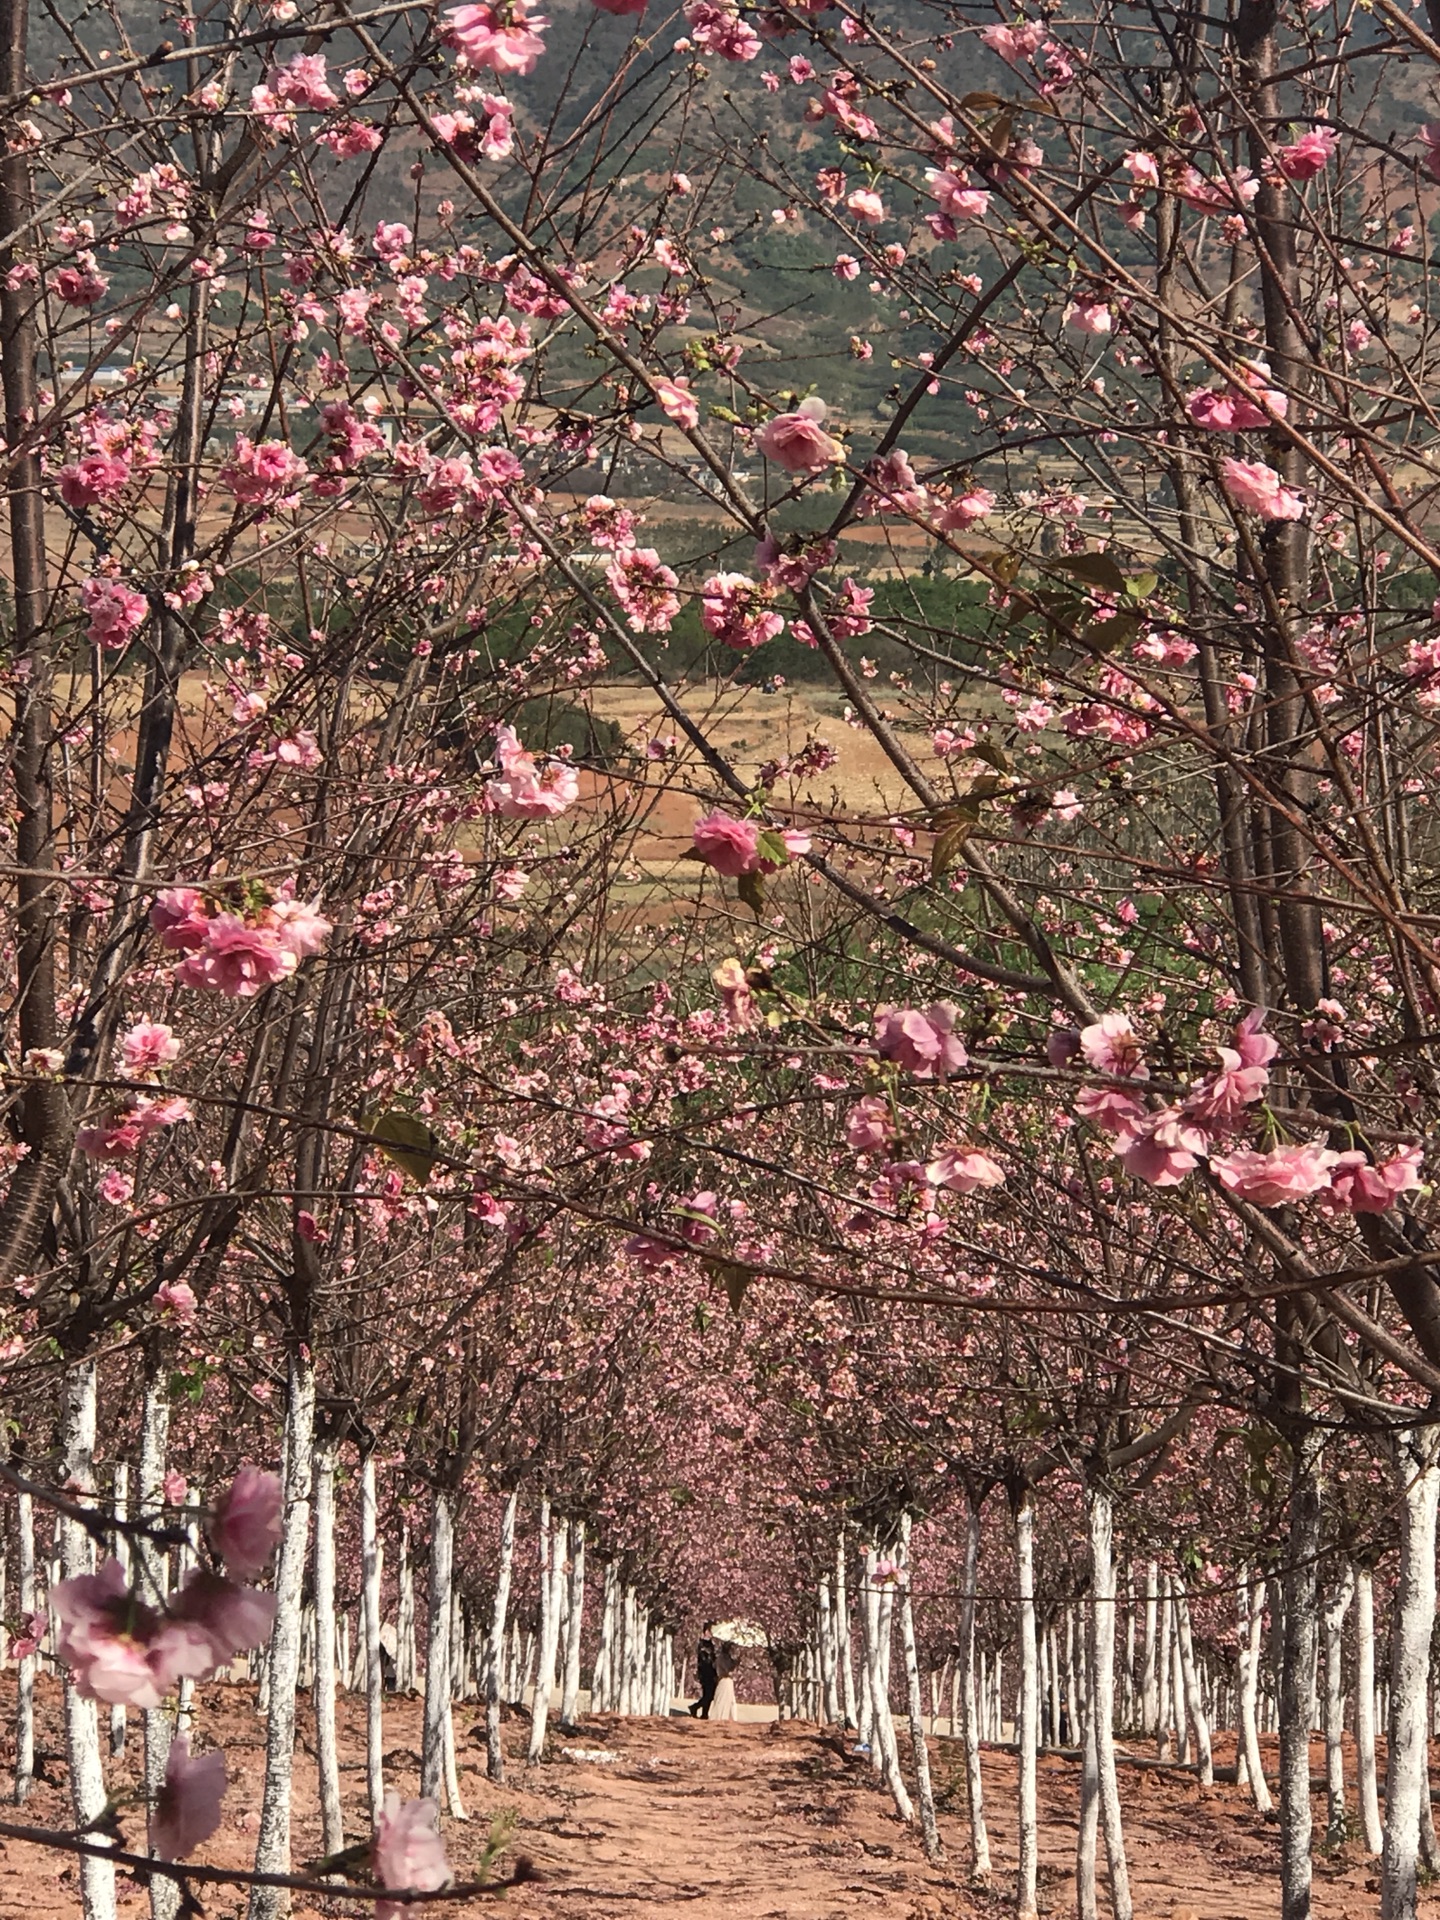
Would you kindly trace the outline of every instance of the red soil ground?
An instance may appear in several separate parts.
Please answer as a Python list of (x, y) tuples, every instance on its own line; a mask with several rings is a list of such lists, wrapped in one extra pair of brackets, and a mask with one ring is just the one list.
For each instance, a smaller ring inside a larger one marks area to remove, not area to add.
[[(697, 1920), (839, 1920), (882, 1912), (894, 1920), (986, 1920), (1010, 1910), (1008, 1878), (1013, 1871), (1012, 1757), (987, 1751), (984, 1767), (997, 1874), (991, 1894), (967, 1889), (958, 1752), (946, 1739), (932, 1746), (937, 1785), (954, 1793), (955, 1811), (941, 1814), (948, 1862), (927, 1866), (915, 1836), (895, 1822), (864, 1761), (847, 1760), (815, 1727), (799, 1724), (704, 1725), (684, 1720), (592, 1720), (580, 1745), (617, 1752), (615, 1765), (554, 1762), (528, 1776), (517, 1759), (503, 1789), (485, 1782), (474, 1707), (457, 1709), (462, 1788), (471, 1821), (446, 1823), (450, 1856), (459, 1871), (480, 1852), (491, 1815), (508, 1808), (519, 1817), (513, 1851), (530, 1855), (545, 1879), (505, 1895), (503, 1909), (514, 1920), (599, 1920), (638, 1909)], [(1203, 1793), (1186, 1774), (1124, 1768), (1122, 1782), (1137, 1920), (1268, 1920), (1279, 1913), (1276, 1828), (1256, 1818), (1242, 1793), (1224, 1784)], [(215, 1687), (202, 1692), (197, 1740), (222, 1743), (233, 1771), (225, 1825), (202, 1857), (236, 1866), (247, 1862), (260, 1796), (264, 1731), (241, 1688)], [(0, 1915), (5, 1920), (73, 1920), (80, 1910), (74, 1862), (13, 1840), (0, 1842)], [(1073, 1915), (1074, 1765), (1049, 1756), (1041, 1762), (1042, 1910), (1060, 1920)], [(1317, 1862), (1315, 1920), (1345, 1920), (1378, 1913), (1377, 1866), (1355, 1843)], [(23, 1812), (0, 1806), (0, 1817), (59, 1826), (67, 1820), (57, 1690), (48, 1682), (43, 1693), (40, 1746), (55, 1756)], [(405, 1794), (417, 1791), (419, 1703), (402, 1699), (387, 1706), (387, 1776)], [(360, 1702), (342, 1698), (343, 1794), (348, 1839), (364, 1832)], [(295, 1859), (320, 1851), (313, 1769), (307, 1743), (297, 1756)], [(238, 1891), (206, 1896), (206, 1914), (224, 1920), (244, 1912)], [(125, 1879), (119, 1907), (124, 1920), (137, 1920), (148, 1909), (141, 1889)], [(127, 1761), (111, 1774), (119, 1787), (136, 1760), (134, 1739)], [(1440, 1920), (1440, 1898), (1426, 1894), (1421, 1913)], [(360, 1912), (355, 1903), (325, 1902), (327, 1915)], [(295, 1920), (321, 1920), (321, 1911), (301, 1902)], [(517, 1753), (525, 1731), (516, 1724), (506, 1734)], [(484, 1913), (492, 1902), (477, 1899), (465, 1912)]]

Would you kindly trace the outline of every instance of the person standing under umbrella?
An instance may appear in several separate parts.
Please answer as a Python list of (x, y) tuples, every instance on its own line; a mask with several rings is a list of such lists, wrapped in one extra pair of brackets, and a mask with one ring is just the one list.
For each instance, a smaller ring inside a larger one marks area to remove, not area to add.
[(717, 1647), (712, 1635), (713, 1622), (705, 1622), (702, 1631), (702, 1636), (697, 1646), (697, 1675), (701, 1697), (689, 1708), (690, 1716), (708, 1720), (718, 1684)]

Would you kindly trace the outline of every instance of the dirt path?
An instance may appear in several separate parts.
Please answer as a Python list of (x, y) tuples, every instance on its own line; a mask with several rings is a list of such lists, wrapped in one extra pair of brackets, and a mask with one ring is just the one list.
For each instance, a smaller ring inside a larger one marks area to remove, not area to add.
[[(1013, 1887), (1013, 1757), (988, 1751), (983, 1761), (995, 1859), (996, 1891), (976, 1894), (965, 1886), (966, 1835), (957, 1748), (948, 1739), (933, 1743), (948, 1861), (933, 1868), (923, 1860), (916, 1838), (889, 1815), (865, 1760), (848, 1759), (812, 1726), (774, 1724), (717, 1726), (677, 1719), (589, 1722), (583, 1740), (556, 1742), (557, 1759), (533, 1776), (515, 1760), (510, 1782), (493, 1788), (484, 1777), (474, 1708), (456, 1714), (468, 1824), (446, 1823), (451, 1860), (460, 1871), (477, 1855), (496, 1813), (512, 1812), (518, 1819), (513, 1851), (528, 1854), (545, 1878), (508, 1895), (503, 1910), (512, 1920), (615, 1920), (629, 1912), (688, 1920), (838, 1920), (883, 1911), (888, 1920), (989, 1920), (1010, 1910), (1007, 1883)], [(1277, 1831), (1260, 1820), (1233, 1786), (1201, 1792), (1188, 1776), (1126, 1768), (1121, 1778), (1137, 1920), (1271, 1920), (1278, 1916)], [(199, 1741), (223, 1745), (233, 1774), (222, 1833), (204, 1849), (204, 1858), (243, 1865), (252, 1845), (263, 1768), (263, 1728), (239, 1688), (204, 1688), (199, 1713)], [(0, 1842), (0, 1920), (71, 1920), (80, 1912), (73, 1865), (18, 1841)], [(1066, 1759), (1046, 1756), (1041, 1765), (1042, 1909), (1057, 1920), (1072, 1916), (1075, 1769)], [(1354, 1844), (1317, 1862), (1315, 1920), (1361, 1920), (1377, 1913), (1376, 1867)], [(39, 1743), (53, 1757), (21, 1819), (48, 1826), (65, 1824), (64, 1768), (54, 1685), (46, 1685)], [(387, 1776), (404, 1794), (417, 1791), (419, 1703), (398, 1700), (387, 1707)], [(343, 1799), (349, 1838), (366, 1826), (358, 1701), (342, 1699)], [(294, 1803), (296, 1862), (320, 1850), (312, 1763), (302, 1751)], [(223, 1892), (206, 1900), (209, 1920), (230, 1920), (244, 1911), (239, 1894)], [(141, 1920), (146, 1897), (131, 1881), (121, 1881), (121, 1920)], [(617, 1757), (607, 1764), (558, 1758), (560, 1747), (604, 1748)], [(132, 1735), (126, 1764), (111, 1771), (116, 1790), (122, 1790), (139, 1760)], [(1421, 1906), (1427, 1920), (1440, 1920), (1440, 1899), (1426, 1895)], [(524, 1728), (509, 1729), (512, 1750), (522, 1749)], [(138, 1833), (133, 1813), (122, 1816), (128, 1832)], [(302, 1907), (295, 1920), (322, 1920)]]

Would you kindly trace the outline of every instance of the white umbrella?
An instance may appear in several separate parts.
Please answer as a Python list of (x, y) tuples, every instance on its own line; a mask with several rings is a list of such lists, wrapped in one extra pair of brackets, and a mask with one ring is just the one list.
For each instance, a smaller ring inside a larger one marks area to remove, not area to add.
[(768, 1647), (768, 1636), (762, 1626), (746, 1620), (732, 1620), (713, 1625), (711, 1629), (711, 1638), (736, 1647), (763, 1648)]

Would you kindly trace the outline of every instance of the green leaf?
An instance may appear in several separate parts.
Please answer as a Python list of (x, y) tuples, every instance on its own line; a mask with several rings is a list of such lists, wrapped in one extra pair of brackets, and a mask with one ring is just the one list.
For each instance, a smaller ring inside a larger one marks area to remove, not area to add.
[(1125, 584), (1126, 597), (1137, 602), (1147, 601), (1159, 585), (1159, 575), (1151, 570), (1126, 577)]
[(1126, 590), (1126, 577), (1116, 560), (1109, 552), (1082, 554), (1046, 562), (1047, 570), (1065, 573), (1110, 593), (1123, 594)]
[(773, 828), (766, 828), (761, 830), (757, 837), (757, 854), (762, 861), (773, 866), (780, 867), (788, 864), (790, 857), (788, 849), (780, 832)]
[(1081, 640), (1103, 652), (1110, 652), (1134, 639), (1140, 631), (1141, 623), (1139, 616), (1128, 612), (1121, 612), (1091, 624), (1082, 631)]
[(1001, 554), (992, 564), (992, 572), (1006, 585), (1010, 585), (1017, 577), (1022, 567), (1022, 557), (1017, 553), (1007, 552)]
[(975, 756), (1001, 773), (1009, 773), (1012, 769), (1011, 763), (1003, 748), (991, 740), (985, 739), (976, 743), (972, 751)]
[(746, 1293), (754, 1276), (748, 1269), (730, 1263), (712, 1262), (711, 1271), (724, 1288), (732, 1313), (738, 1317), (741, 1312)]
[(370, 1115), (362, 1121), (363, 1130), (377, 1140), (384, 1156), (406, 1173), (420, 1186), (427, 1185), (438, 1163), (438, 1137), (427, 1124), (415, 1116), (396, 1110), (387, 1110)]
[(974, 91), (967, 94), (961, 98), (960, 107), (962, 111), (973, 111), (978, 109), (991, 108), (997, 109), (1002, 108), (1007, 104), (1003, 97), (987, 91)]
[(765, 909), (765, 885), (763, 877), (757, 873), (748, 873), (739, 877), (737, 890), (741, 901), (749, 907), (758, 920)]
[(937, 817), (937, 830), (931, 853), (930, 871), (932, 880), (937, 881), (944, 878), (960, 862), (966, 840), (977, 825), (979, 815), (978, 806), (970, 809), (953, 809)]

